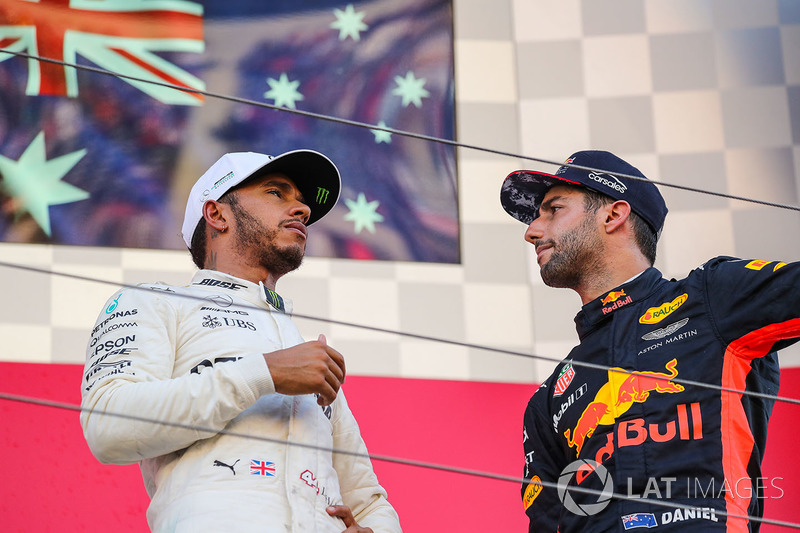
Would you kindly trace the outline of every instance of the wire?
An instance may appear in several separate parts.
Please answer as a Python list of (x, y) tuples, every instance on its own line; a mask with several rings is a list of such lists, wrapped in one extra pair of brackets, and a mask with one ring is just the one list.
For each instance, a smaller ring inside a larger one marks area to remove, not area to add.
[[(61, 65), (119, 78), (152, 84), (186, 92), (190, 92), (229, 101), (273, 109), (305, 116), (364, 128), (381, 130), (413, 138), (502, 155), (530, 160), (548, 164), (566, 166), (591, 171), (604, 171), (606, 170), (567, 163), (561, 163), (540, 158), (521, 155), (462, 143), (455, 141), (419, 134), (311, 112), (287, 108), (266, 103), (197, 89), (182, 87), (167, 83), (118, 73), (99, 68), (76, 64), (5, 49), (3, 53)], [(560, 363), (561, 359), (477, 345), (460, 341), (448, 340), (424, 335), (401, 332), (393, 330), (293, 313), (295, 317), (354, 327), (376, 332), (400, 335), (427, 341), (440, 342), (468, 348), (476, 348), (499, 353)], [(781, 204), (721, 193), (685, 186), (644, 179), (638, 176), (623, 174), (616, 174), (619, 176), (699, 193), (708, 194), (780, 208), (800, 211), (800, 206)], [(679, 378), (673, 379), (654, 377), (665, 381), (710, 388), (717, 390), (791, 403), (800, 405), (800, 400), (791, 399), (750, 391), (727, 388), (701, 382)], [(132, 285), (127, 285), (74, 275), (1, 262), (0, 265), (15, 268), (19, 268), (94, 282), (105, 283), (137, 289)], [(565, 359), (564, 362), (578, 366), (626, 374), (637, 373), (586, 362)]]
[[(378, 454), (356, 452), (342, 449), (243, 433), (224, 429), (219, 430), (193, 424), (166, 421), (132, 414), (107, 411), (99, 411), (78, 405), (32, 397), (0, 393), (0, 399), (5, 400), (90, 414), (115, 417), (128, 420), (189, 430), (201, 433), (209, 433), (322, 451), (432, 470), (441, 471), (521, 484), (531, 483), (530, 479), (434, 463)], [(720, 510), (715, 510), (719, 515), (779, 526), (800, 529), (800, 524), (747, 515), (739, 515)], [(609, 495), (604, 491), (579, 487), (569, 487), (569, 491), (621, 500), (642, 502), (642, 498), (628, 494), (614, 493)], [(693, 510), (698, 507), (654, 499), (646, 499), (647, 503), (668, 508)], [(547, 481), (536, 481), (544, 487), (558, 489), (560, 484)]]
[[(565, 163), (488, 148), (406, 131), (305, 111), (293, 109), (238, 97), (189, 88), (118, 73), (94, 67), (85, 66), (9, 50), (1, 50), (5, 53), (124, 79), (156, 85), (228, 101), (272, 109), (318, 119), (374, 130), (384, 131), (406, 137), (552, 165), (572, 167), (590, 171), (606, 170)], [(237, 433), (222, 429), (216, 433), (329, 451), (339, 453), (366, 457), (370, 459), (519, 483), (530, 482), (522, 478), (374, 454), (365, 454)], [(330, 323), (390, 334), (478, 349), (504, 354), (558, 362), (559, 359), (478, 345), (428, 336), (294, 313), (293, 317)], [(784, 209), (800, 211), (800, 206), (772, 202), (647, 179), (631, 175), (614, 173), (618, 176), (673, 188)], [(670, 381), (800, 405), (798, 400), (747, 391), (736, 390), (696, 381), (675, 378)], [(141, 287), (10, 263), (0, 262), (3, 266), (93, 282), (104, 283), (139, 290), (150, 290)], [(0, 393), (0, 399), (85, 412), (94, 411), (69, 404)], [(173, 423), (118, 413), (104, 412), (105, 415), (208, 432), (215, 430), (185, 424)], [(729, 514), (720, 510), (719, 515), (796, 529), (800, 529), (799, 524), (743, 515)], [(568, 359), (574, 365), (634, 375), (639, 373)], [(694, 507), (656, 500), (647, 500), (652, 504), (675, 508), (694, 509)], [(569, 488), (574, 491), (601, 495), (603, 492), (587, 489)], [(615, 493), (610, 496), (617, 499), (641, 500), (630, 496)], [(543, 486), (558, 488), (557, 483), (541, 482)], [(257, 310), (264, 310), (256, 307), (240, 306)], [(174, 295), (200, 299), (190, 295)]]
[[(554, 362), (561, 362), (570, 363), (575, 366), (628, 375), (642, 375), (656, 380), (688, 385), (771, 400), (784, 402), (789, 404), (800, 405), (800, 399), (788, 398), (752, 391), (735, 389), (699, 381), (677, 378), (670, 378), (593, 363), (569, 359), (561, 359), (492, 347), (448, 339), (390, 329), (327, 318), (318, 317), (292, 312), (292, 317), (351, 327), (376, 332), (453, 345), (462, 347), (478, 349), (502, 354)], [(58, 276), (95, 283), (99, 283), (141, 291), (152, 291), (146, 287), (57, 271), (0, 261), (0, 266), (45, 274)], [(200, 301), (205, 301), (206, 297), (170, 292), (164, 294), (168, 296)], [(238, 307), (259, 312), (270, 312), (283, 313), (277, 310), (274, 311), (246, 304), (237, 304)]]
[[(302, 116), (373, 130), (383, 131), (402, 136), (467, 149), (557, 166), (564, 166), (591, 171), (608, 172), (607, 170), (560, 162), (533, 156), (528, 156), (427, 135), (322, 114), (285, 107), (235, 96), (226, 95), (205, 90), (191, 88), (115, 72), (100, 68), (77, 64), (45, 57), (28, 54), (23, 52), (0, 49), (0, 53), (5, 53), (39, 61), (51, 63), (127, 80), (150, 84), (190, 93), (198, 94), (213, 98), (291, 113)], [(660, 181), (652, 180), (638, 176), (614, 172), (613, 175), (639, 181), (645, 181), (657, 185), (772, 207), (796, 211), (800, 211), (800, 206), (762, 200)]]

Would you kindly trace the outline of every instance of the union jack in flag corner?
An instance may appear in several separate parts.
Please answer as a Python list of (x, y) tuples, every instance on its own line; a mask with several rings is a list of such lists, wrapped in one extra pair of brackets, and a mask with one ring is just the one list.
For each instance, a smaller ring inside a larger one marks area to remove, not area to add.
[[(253, 151), (274, 154), (297, 148), (312, 148), (329, 156), (342, 171), (343, 187), (339, 204), (312, 232), (307, 254), (317, 256), (455, 263), (459, 261), (455, 149), (447, 144), (418, 140), (381, 129), (387, 128), (452, 140), (454, 135), (452, 0), (375, 0), (348, 2), (328, 0), (264, 1), (114, 0), (3, 0), (0, 4), (0, 241), (147, 248), (184, 248), (178, 232), (189, 187), (225, 151)], [(375, 125), (370, 129), (297, 114), (293, 110)], [(205, 92), (262, 103), (264, 107), (201, 94)]]
[(636, 513), (634, 514), (626, 515), (621, 517), (622, 523), (625, 530), (641, 528), (651, 528), (659, 526), (653, 513)]

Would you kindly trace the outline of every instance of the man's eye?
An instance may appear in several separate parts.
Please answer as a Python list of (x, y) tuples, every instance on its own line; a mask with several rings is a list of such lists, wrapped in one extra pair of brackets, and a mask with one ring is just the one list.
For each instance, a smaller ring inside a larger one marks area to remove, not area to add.
[(272, 189), (267, 191), (268, 194), (273, 194), (279, 198), (283, 196), (282, 195), (281, 192), (277, 189)]

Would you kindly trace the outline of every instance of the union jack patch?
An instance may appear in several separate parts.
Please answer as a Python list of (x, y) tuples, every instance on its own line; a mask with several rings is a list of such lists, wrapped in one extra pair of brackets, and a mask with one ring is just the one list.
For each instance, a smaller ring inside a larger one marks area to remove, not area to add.
[(274, 462), (263, 461), (257, 460), (250, 460), (250, 471), (251, 475), (274, 477), (276, 469)]

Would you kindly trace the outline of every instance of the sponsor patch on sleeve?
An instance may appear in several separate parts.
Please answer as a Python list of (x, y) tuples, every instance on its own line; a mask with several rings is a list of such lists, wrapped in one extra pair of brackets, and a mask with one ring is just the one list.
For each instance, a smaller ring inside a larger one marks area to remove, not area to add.
[(530, 483), (526, 489), (523, 497), (523, 501), (525, 510), (529, 508), (542, 491), (543, 487), (539, 476), (535, 476), (531, 479)]
[(745, 268), (753, 270), (760, 270), (765, 266), (772, 262), (772, 261), (757, 260), (753, 260), (746, 264)]

